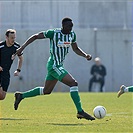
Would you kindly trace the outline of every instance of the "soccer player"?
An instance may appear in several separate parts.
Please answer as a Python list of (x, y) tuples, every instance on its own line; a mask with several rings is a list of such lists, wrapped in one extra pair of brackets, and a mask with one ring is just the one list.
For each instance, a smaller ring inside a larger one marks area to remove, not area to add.
[(46, 31), (43, 31), (39, 33), (35, 34), (30, 37), (26, 41), (17, 51), (18, 54), (20, 54), (25, 48), (27, 46), (31, 43), (37, 39), (41, 39), (48, 38), (50, 39), (50, 56), (47, 63), (47, 73), (44, 87), (37, 87), (28, 91), (24, 92), (16, 92), (15, 94), (15, 98), (14, 107), (16, 111), (18, 108), (18, 106), (21, 100), (29, 97), (33, 97), (39, 95), (43, 95), (50, 94), (54, 88), (55, 84), (56, 86), (57, 81), (59, 81), (70, 87), (70, 94), (73, 101), (76, 107), (77, 111), (77, 118), (84, 118), (88, 120), (95, 120), (95, 118), (85, 112), (82, 108), (80, 98), (78, 91), (78, 84), (77, 82), (69, 72), (64, 68), (63, 63), (68, 52), (70, 45), (71, 45), (74, 52), (79, 55), (87, 59), (87, 60), (91, 60), (91, 55), (84, 52), (77, 46), (76, 39), (76, 35), (74, 31), (72, 31), (73, 23), (71, 18), (67, 18), (67, 17), (62, 20), (62, 28), (54, 29), (50, 29)]
[[(10, 69), (14, 59), (15, 59), (16, 54), (15, 54), (17, 49), (21, 46), (16, 42), (15, 43), (16, 35), (16, 31), (13, 29), (8, 29), (5, 34), (6, 38), (6, 40), (1, 42), (0, 43), (0, 100), (4, 100), (6, 96), (6, 92), (7, 92), (10, 81)], [(17, 69), (14, 73), (14, 76), (18, 76), (21, 70), (21, 69), (23, 58), (22, 54), (17, 54), (18, 56), (18, 64)]]
[(125, 85), (121, 85), (120, 90), (118, 92), (117, 96), (118, 98), (123, 94), (126, 92), (133, 92), (133, 86), (129, 86), (127, 88)]

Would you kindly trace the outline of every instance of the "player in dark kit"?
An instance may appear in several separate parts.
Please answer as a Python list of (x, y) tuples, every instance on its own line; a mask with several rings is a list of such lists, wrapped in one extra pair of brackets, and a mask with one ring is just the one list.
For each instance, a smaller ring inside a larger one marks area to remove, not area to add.
[[(8, 29), (5, 34), (6, 36), (6, 40), (1, 42), (0, 43), (0, 100), (4, 100), (6, 96), (6, 92), (7, 92), (10, 81), (10, 69), (14, 59), (15, 59), (16, 54), (14, 53), (16, 53), (16, 49), (17, 49), (21, 46), (16, 42), (15, 41), (16, 35), (16, 31), (13, 29)], [(14, 76), (18, 76), (21, 70), (22, 62), (23, 59), (22, 54), (19, 54), (18, 57), (18, 64), (17, 69), (14, 73)]]
[(25, 98), (32, 97), (39, 95), (43, 95), (50, 94), (54, 88), (55, 84), (56, 86), (57, 81), (60, 81), (66, 85), (68, 85), (70, 88), (70, 94), (73, 101), (76, 107), (77, 111), (77, 118), (84, 118), (88, 120), (95, 120), (95, 118), (85, 112), (84, 111), (82, 108), (79, 94), (78, 93), (78, 84), (77, 82), (68, 71), (64, 68), (63, 64), (66, 56), (69, 50), (70, 46), (72, 46), (73, 51), (77, 54), (83, 57), (88, 60), (91, 60), (91, 55), (87, 54), (80, 49), (77, 45), (76, 40), (76, 35), (74, 31), (72, 31), (73, 24), (71, 19), (69, 18), (64, 18), (62, 21), (62, 28), (55, 29), (51, 29), (46, 31), (43, 31), (34, 35), (31, 36), (17, 51), (18, 55), (19, 54), (23, 51), (25, 47), (37, 39), (41, 39), (48, 38), (50, 39), (50, 56), (47, 63), (47, 69), (48, 73), (47, 73), (44, 87), (36, 87), (26, 92), (16, 92), (15, 95), (15, 100), (14, 107), (16, 111), (18, 108), (18, 106), (21, 100)]

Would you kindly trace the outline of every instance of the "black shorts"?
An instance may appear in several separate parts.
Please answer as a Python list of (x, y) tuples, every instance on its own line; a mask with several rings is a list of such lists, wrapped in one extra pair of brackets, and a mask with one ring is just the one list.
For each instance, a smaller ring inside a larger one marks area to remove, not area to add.
[(0, 86), (2, 87), (3, 91), (7, 92), (10, 81), (10, 76), (9, 72), (0, 72)]

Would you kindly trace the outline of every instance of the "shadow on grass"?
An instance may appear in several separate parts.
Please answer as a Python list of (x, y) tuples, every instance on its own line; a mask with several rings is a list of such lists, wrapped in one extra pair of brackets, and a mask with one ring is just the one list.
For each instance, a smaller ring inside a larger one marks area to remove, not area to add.
[(63, 123), (65, 124), (57, 123), (46, 123), (50, 125), (61, 126), (81, 126), (85, 124), (69, 124), (65, 123), (67, 124)]
[(0, 120), (28, 120), (28, 119), (16, 118), (0, 118)]

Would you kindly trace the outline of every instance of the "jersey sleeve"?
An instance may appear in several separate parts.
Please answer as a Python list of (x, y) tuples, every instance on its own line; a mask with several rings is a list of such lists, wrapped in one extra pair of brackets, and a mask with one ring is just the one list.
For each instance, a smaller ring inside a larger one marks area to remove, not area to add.
[[(14, 43), (15, 53), (16, 53), (18, 48), (20, 48), (20, 46), (18, 42), (16, 42)], [(19, 56), (23, 55), (23, 50), (20, 54), (16, 54)]]
[(52, 39), (54, 35), (54, 30), (52, 29), (50, 29), (46, 31), (43, 31), (43, 33), (46, 38), (48, 38)]

